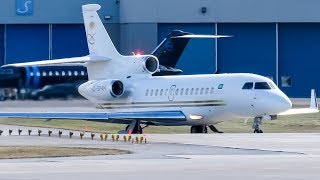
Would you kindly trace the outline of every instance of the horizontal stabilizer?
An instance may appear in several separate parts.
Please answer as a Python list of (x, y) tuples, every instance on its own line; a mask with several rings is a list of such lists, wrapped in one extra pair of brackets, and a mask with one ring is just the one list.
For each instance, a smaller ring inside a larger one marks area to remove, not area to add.
[(105, 57), (97, 56), (85, 56), (81, 57), (67, 58), (62, 59), (48, 60), (38, 61), (22, 63), (10, 64), (2, 66), (2, 67), (11, 66), (21, 67), (22, 66), (37, 66), (46, 65), (63, 64), (78, 63), (95, 62), (108, 61), (112, 59), (110, 59)]
[(314, 89), (312, 89), (311, 92), (310, 107), (308, 108), (303, 108), (291, 109), (282, 113), (278, 114), (279, 115), (289, 115), (302, 114), (317, 113), (319, 112), (318, 107), (318, 105), (316, 97), (316, 93)]
[(231, 37), (233, 36), (223, 35), (205, 35), (191, 34), (187, 34), (189, 35), (185, 35), (172, 37), (170, 38), (211, 38), (215, 39), (220, 38), (226, 38)]

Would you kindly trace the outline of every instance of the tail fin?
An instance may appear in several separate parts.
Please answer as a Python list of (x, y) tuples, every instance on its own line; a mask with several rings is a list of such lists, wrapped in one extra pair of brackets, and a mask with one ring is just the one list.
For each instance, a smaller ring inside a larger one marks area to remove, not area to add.
[(176, 65), (180, 57), (188, 43), (190, 39), (186, 38), (171, 38), (174, 37), (186, 35), (190, 35), (191, 33), (180, 31), (182, 30), (175, 30), (166, 36), (166, 37), (160, 44), (152, 53), (152, 55), (156, 56), (158, 59), (160, 64), (167, 67), (172, 67), (173, 69)]
[(102, 22), (97, 12), (101, 7), (100, 5), (96, 4), (87, 4), (89, 5), (84, 5), (82, 6), (84, 22), (87, 38), (87, 42), (89, 50), (90, 55), (101, 56), (113, 59), (121, 56), (115, 47)]

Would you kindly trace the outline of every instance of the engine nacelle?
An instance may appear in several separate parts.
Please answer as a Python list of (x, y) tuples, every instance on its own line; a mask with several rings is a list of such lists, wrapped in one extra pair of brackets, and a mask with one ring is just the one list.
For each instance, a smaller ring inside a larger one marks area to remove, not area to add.
[(109, 101), (113, 99), (121, 97), (124, 93), (125, 91), (124, 84), (119, 80), (97, 80), (93, 81), (89, 81), (81, 85), (80, 85), (78, 90), (81, 95), (86, 98), (93, 101), (100, 101), (98, 102), (105, 101)]
[(157, 57), (151, 55), (147, 55), (143, 57), (142, 58), (143, 62), (142, 64), (143, 70), (150, 74), (152, 74), (158, 71), (159, 69), (159, 62), (157, 58)]

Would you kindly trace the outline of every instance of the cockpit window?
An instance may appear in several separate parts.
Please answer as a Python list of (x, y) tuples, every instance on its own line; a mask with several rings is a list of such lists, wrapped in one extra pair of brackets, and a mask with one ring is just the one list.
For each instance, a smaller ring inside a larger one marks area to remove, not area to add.
[(266, 90), (267, 89), (271, 89), (271, 88), (267, 82), (256, 82), (255, 85), (255, 89), (262, 89)]
[(248, 82), (244, 84), (242, 89), (252, 89), (253, 87), (253, 82)]
[(275, 85), (271, 82), (269, 82), (269, 84), (271, 88), (271, 89), (275, 89)]

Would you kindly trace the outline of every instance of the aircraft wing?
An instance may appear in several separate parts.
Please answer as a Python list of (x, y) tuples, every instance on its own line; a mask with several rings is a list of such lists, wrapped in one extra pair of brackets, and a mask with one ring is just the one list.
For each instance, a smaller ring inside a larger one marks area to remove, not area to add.
[(90, 56), (77, 57), (71, 58), (58, 59), (52, 60), (48, 60), (36, 61), (32, 62), (20, 63), (10, 64), (2, 66), (2, 67), (11, 66), (21, 67), (22, 66), (38, 66), (45, 65), (62, 64), (79, 63), (85, 63), (91, 61), (89, 62), (101, 61), (105, 61), (112, 60), (106, 57), (96, 56), (92, 56), (88, 55)]
[(16, 118), (39, 119), (61, 119), (78, 120), (97, 121), (101, 122), (118, 123), (122, 123), (127, 124), (134, 120), (140, 120), (141, 122), (170, 123), (174, 123), (186, 121), (185, 115), (180, 111), (146, 111), (144, 112), (117, 112), (113, 113), (101, 112), (0, 112), (0, 118)]
[(316, 93), (314, 89), (311, 90), (311, 94), (310, 107), (308, 108), (303, 108), (291, 109), (287, 111), (283, 112), (277, 115), (289, 115), (302, 114), (317, 113), (319, 112), (318, 107), (318, 105), (316, 97)]

